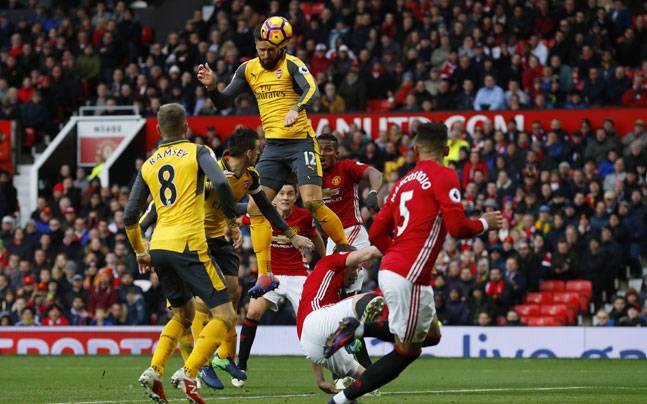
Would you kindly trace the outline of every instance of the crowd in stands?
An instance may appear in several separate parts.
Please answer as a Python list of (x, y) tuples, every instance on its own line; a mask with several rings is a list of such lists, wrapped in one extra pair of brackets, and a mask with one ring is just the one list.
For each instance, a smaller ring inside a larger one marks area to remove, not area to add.
[[(164, 43), (158, 42), (135, 19), (126, 2), (83, 2), (75, 7), (32, 6), (32, 14), (15, 23), (0, 14), (0, 76), (1, 119), (18, 119), (41, 135), (52, 134), (78, 105), (107, 106), (136, 104), (148, 116), (166, 102), (181, 102), (191, 115), (256, 114), (254, 96), (242, 93), (230, 109), (216, 110), (195, 78), (195, 65), (208, 61), (223, 87), (241, 62), (254, 56), (252, 29), (268, 14), (282, 14), (292, 22), (296, 33), (287, 50), (307, 62), (323, 94), (312, 112), (340, 112), (400, 109), (404, 111), (581, 108), (596, 106), (647, 106), (643, 77), (647, 74), (647, 27), (642, 3), (626, 6), (620, 0), (599, 8), (598, 2), (502, 1), (341, 1), (314, 3), (272, 1), (265, 11), (238, 0), (215, 2), (215, 11), (206, 22), (198, 9), (180, 32), (170, 33)], [(437, 312), (444, 324), (521, 324), (521, 315), (513, 309), (530, 292), (539, 291), (542, 281), (584, 279), (592, 282), (592, 309), (583, 310), (584, 319), (600, 325), (647, 325), (647, 276), (638, 288), (617, 287), (644, 275), (641, 263), (647, 237), (646, 129), (639, 119), (630, 133), (617, 133), (612, 119), (597, 128), (584, 119), (579, 130), (567, 133), (556, 118), (547, 128), (535, 121), (523, 132), (512, 119), (504, 132), (487, 122), (468, 133), (460, 123), (450, 127), (448, 163), (458, 170), (463, 188), (463, 201), (469, 216), (492, 208), (504, 211), (505, 228), (471, 241), (448, 240), (437, 263), (435, 286)], [(15, 194), (8, 175), (0, 174), (0, 325), (162, 324), (168, 316), (157, 276), (141, 279), (123, 229), (123, 210), (128, 194), (128, 187), (103, 188), (83, 170), (64, 165), (44, 188), (36, 210), (24, 227), (17, 224)], [(343, 134), (324, 127), (340, 139), (340, 156), (366, 162), (385, 172), (383, 195), (414, 165), (415, 124), (408, 133), (393, 125), (372, 140), (355, 125)], [(254, 283), (255, 263), (248, 239), (242, 250), (241, 284)], [(213, 130), (193, 137), (222, 151), (220, 138)], [(365, 289), (377, 287), (374, 264)], [(362, 214), (370, 227), (372, 215), (364, 208)]]
[[(22, 7), (31, 10), (15, 22), (0, 12), (0, 119), (19, 119), (28, 130), (27, 147), (53, 134), (79, 105), (106, 107), (136, 104), (145, 115), (153, 115), (162, 103), (181, 102), (192, 115), (256, 114), (256, 106), (251, 94), (241, 94), (231, 108), (217, 111), (195, 78), (196, 65), (207, 61), (214, 70), (222, 87), (230, 80), (238, 64), (255, 56), (252, 32), (265, 16), (279, 14), (289, 18), (296, 33), (287, 50), (308, 63), (322, 95), (313, 112), (387, 111), (395, 108), (404, 111), (581, 108), (597, 106), (647, 106), (647, 91), (643, 82), (647, 69), (647, 14), (642, 2), (565, 1), (435, 1), (333, 0), (326, 2), (273, 1), (269, 2), (214, 1), (214, 12), (207, 18), (197, 9), (179, 32), (170, 32), (164, 40), (156, 38), (152, 28), (139, 23), (128, 1), (48, 1), (48, 8), (36, 0), (0, 2), (9, 9)], [(109, 107), (103, 114), (117, 113)]]

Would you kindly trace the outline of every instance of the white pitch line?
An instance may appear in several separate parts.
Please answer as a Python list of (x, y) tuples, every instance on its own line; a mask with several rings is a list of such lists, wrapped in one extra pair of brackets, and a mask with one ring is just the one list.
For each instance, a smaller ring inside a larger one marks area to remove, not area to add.
[[(647, 390), (647, 387), (613, 386), (560, 386), (558, 387), (539, 387), (517, 388), (485, 388), (463, 389), (425, 390), (403, 391), (393, 391), (381, 392), (380, 396), (403, 395), (438, 394), (473, 393), (512, 392), (526, 391), (533, 392), (577, 390), (595, 390), (599, 389), (622, 390)], [(233, 396), (205, 397), (205, 401), (251, 400), (281, 398), (288, 398), (311, 397), (317, 395), (314, 393), (302, 393), (298, 394), (257, 395), (253, 396)], [(94, 401), (77, 401), (50, 403), (45, 404), (111, 404), (140, 402), (147, 401), (144, 399), (139, 399), (135, 400), (116, 400)], [(173, 402), (186, 401), (185, 397), (180, 399), (169, 399), (168, 402)]]

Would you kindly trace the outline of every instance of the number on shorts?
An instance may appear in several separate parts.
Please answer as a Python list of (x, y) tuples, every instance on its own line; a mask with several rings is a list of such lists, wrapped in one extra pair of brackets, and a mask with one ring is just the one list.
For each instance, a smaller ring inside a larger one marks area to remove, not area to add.
[[(174, 169), (172, 165), (163, 165), (158, 172), (158, 179), (161, 185), (160, 190), (160, 200), (164, 206), (170, 206), (174, 204), (176, 200), (177, 196), (177, 190), (173, 182), (175, 175)], [(167, 191), (171, 193), (167, 196)]]
[(409, 223), (410, 216), (410, 212), (405, 204), (412, 199), (414, 191), (407, 191), (402, 193), (400, 197), (400, 203), (399, 205), (400, 215), (403, 219), (402, 223), (397, 229), (397, 236), (400, 236), (405, 230)]
[(304, 157), (305, 163), (307, 166), (315, 166), (316, 164), (316, 157), (314, 152), (309, 151), (305, 151), (304, 153)]

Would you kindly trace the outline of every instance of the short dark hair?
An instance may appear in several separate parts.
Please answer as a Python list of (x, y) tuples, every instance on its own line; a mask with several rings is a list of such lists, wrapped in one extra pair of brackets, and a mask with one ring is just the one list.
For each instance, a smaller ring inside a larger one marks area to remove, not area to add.
[(417, 129), (416, 142), (420, 147), (434, 152), (442, 150), (443, 148), (447, 146), (448, 138), (448, 128), (443, 122), (427, 122), (419, 125)]
[(256, 142), (259, 138), (257, 132), (247, 127), (239, 127), (232, 133), (228, 140), (228, 149), (229, 155), (234, 157), (238, 157), (242, 156), (245, 152), (249, 150), (253, 150), (256, 146)]
[(263, 41), (263, 39), (261, 36), (261, 30), (262, 24), (260, 24), (256, 26), (253, 32), (253, 36), (255, 41)]
[(330, 134), (322, 134), (318, 136), (317, 135), (317, 140), (320, 141), (330, 141), (336, 144), (338, 143), (338, 140), (334, 135)]

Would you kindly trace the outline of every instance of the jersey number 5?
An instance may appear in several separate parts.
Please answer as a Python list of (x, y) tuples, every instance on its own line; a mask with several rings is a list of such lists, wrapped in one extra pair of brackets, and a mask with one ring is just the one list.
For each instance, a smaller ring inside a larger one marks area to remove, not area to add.
[(396, 236), (400, 236), (405, 230), (409, 223), (410, 216), (410, 212), (405, 204), (412, 199), (414, 190), (403, 192), (400, 196), (400, 205), (399, 203), (400, 216), (403, 220), (401, 225), (397, 227), (397, 232)]
[(158, 172), (158, 179), (161, 186), (159, 191), (161, 203), (165, 206), (170, 206), (174, 204), (177, 198), (177, 190), (173, 182), (175, 175), (173, 166), (169, 165), (162, 166)]

